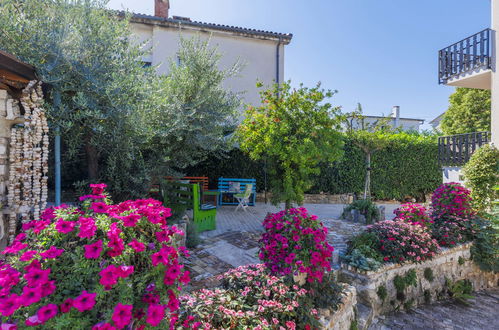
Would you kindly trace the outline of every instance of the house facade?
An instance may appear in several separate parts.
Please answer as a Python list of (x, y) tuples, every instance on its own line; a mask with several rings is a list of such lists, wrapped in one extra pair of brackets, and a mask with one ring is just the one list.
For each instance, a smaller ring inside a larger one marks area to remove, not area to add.
[(152, 49), (149, 57), (143, 59), (145, 63), (158, 67), (158, 74), (168, 74), (169, 61), (176, 58), (179, 48), (180, 38), (190, 38), (198, 36), (204, 39), (210, 39), (210, 44), (216, 47), (222, 55), (221, 63), (222, 69), (231, 67), (235, 62), (240, 61), (244, 66), (239, 76), (228, 79), (225, 83), (228, 89), (237, 93), (242, 93), (242, 97), (245, 104), (260, 105), (259, 89), (255, 86), (258, 81), (262, 82), (264, 86), (269, 86), (275, 82), (279, 83), (284, 80), (284, 70), (285, 46), (291, 42), (292, 34), (288, 34), (201, 22), (194, 21), (189, 18), (174, 16), (170, 17), (169, 12), (170, 4), (169, 0), (155, 0), (155, 15), (133, 14), (131, 18), (132, 30), (140, 43), (147, 42), (146, 46)]
[(499, 0), (491, 0), (491, 27), (478, 32), (439, 51), (439, 84), (450, 86), (491, 90), (491, 132), (478, 132), (441, 137), (439, 139), (439, 161), (442, 166), (444, 174), (444, 182), (454, 181), (462, 182), (461, 168), (470, 158), (474, 151), (484, 144), (489, 143), (499, 146), (499, 75), (496, 49), (499, 44)]
[(349, 128), (356, 130), (360, 129), (364, 130), (368, 130), (383, 121), (385, 126), (386, 125), (393, 127), (391, 128), (400, 129), (403, 131), (419, 131), (421, 126), (425, 121), (422, 119), (400, 117), (400, 107), (395, 105), (392, 109), (392, 112), (390, 116), (379, 116), (363, 115), (362, 118), (348, 118), (348, 124)]

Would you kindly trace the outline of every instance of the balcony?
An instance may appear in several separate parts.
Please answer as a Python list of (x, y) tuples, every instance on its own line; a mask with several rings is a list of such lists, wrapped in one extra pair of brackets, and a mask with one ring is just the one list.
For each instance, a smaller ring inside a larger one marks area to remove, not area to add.
[(486, 29), (471, 36), (445, 48), (439, 51), (439, 84), (445, 84), (451, 86), (485, 89), (490, 89), (491, 82), (492, 48), (492, 29)]
[(490, 143), (490, 132), (475, 132), (473, 133), (439, 137), (438, 142), (438, 158), (440, 166), (462, 166), (467, 163), (474, 152), (483, 145)]

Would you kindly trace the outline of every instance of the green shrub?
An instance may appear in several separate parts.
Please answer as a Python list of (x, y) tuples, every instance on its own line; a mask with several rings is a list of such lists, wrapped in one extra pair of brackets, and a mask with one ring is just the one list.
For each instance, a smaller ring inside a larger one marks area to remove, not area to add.
[(368, 199), (360, 199), (353, 202), (346, 207), (343, 211), (343, 218), (345, 218), (347, 212), (351, 212), (353, 210), (358, 210), (361, 215), (365, 216), (367, 224), (371, 224), (378, 221), (380, 217), (379, 210), (375, 203)]
[[(436, 136), (404, 132), (391, 135), (388, 147), (374, 153), (371, 160), (371, 192), (373, 197), (377, 199), (390, 199), (403, 200), (409, 197), (424, 201), (425, 195), (431, 192), (438, 186), (442, 179), (441, 169), (438, 163), (438, 146)], [(315, 183), (308, 193), (317, 193), (321, 192), (333, 194), (360, 193), (364, 190), (365, 168), (365, 156), (359, 147), (355, 146), (349, 138), (344, 137), (345, 141), (343, 158), (335, 162), (321, 165), (320, 174), (311, 178)], [(244, 177), (257, 179), (257, 191), (263, 191), (265, 186), (265, 162), (252, 160), (239, 150), (236, 149), (227, 153), (225, 157), (210, 156), (206, 161), (185, 170), (186, 175), (199, 176), (208, 176), (210, 180), (210, 186), (215, 187), (219, 177)]]
[(387, 298), (387, 290), (385, 286), (383, 285), (377, 289), (377, 294), (379, 298), (383, 301)]
[(489, 145), (484, 145), (474, 153), (469, 161), (464, 167), (465, 185), (471, 189), (472, 204), (477, 211), (483, 211), (489, 209), (493, 200), (498, 198), (498, 193), (492, 188), (499, 183), (499, 149)]
[(468, 280), (461, 280), (453, 282), (446, 278), (446, 284), (450, 297), (464, 304), (469, 305), (468, 300), (474, 298), (471, 294), (473, 291), (472, 283)]
[(375, 234), (364, 232), (352, 238), (350, 242), (346, 255), (342, 256), (342, 260), (348, 264), (359, 269), (366, 270), (366, 271), (377, 270), (381, 265), (383, 261), (383, 257), (379, 250), (379, 240)]
[(491, 215), (490, 220), (476, 217), (470, 220), (470, 225), (474, 232), (474, 243), (471, 248), (471, 259), (483, 270), (488, 271), (499, 272), (499, 216), (495, 215)]
[(433, 272), (431, 268), (425, 268), (424, 273), (424, 278), (430, 282), (431, 282), (435, 279), (434, 278)]

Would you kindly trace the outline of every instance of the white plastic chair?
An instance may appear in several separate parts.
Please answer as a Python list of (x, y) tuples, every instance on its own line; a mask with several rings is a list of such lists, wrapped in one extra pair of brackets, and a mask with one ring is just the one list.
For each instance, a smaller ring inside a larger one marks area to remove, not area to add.
[(245, 191), (242, 193), (238, 194), (234, 194), (234, 196), (238, 201), (239, 203), (234, 212), (238, 211), (239, 207), (240, 208), (247, 212), (247, 209), (249, 205), (249, 199), (252, 193), (252, 190), (253, 184), (247, 184), (245, 187)]

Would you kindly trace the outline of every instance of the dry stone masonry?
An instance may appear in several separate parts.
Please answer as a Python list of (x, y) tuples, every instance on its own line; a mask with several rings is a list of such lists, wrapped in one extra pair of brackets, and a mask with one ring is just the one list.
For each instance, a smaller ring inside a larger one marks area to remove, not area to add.
[(19, 220), (27, 221), (33, 217), (39, 217), (41, 210), (46, 207), (47, 195), (48, 151), (49, 145), (48, 126), (44, 111), (42, 107), (43, 99), (41, 83), (37, 81), (31, 81), (22, 91), (20, 98), (16, 99), (5, 90), (0, 90), (0, 208), (1, 212), (0, 225), (0, 249), (8, 242), (13, 240)]
[(402, 265), (394, 264), (387, 265), (376, 271), (360, 271), (350, 266), (345, 266), (339, 272), (339, 279), (355, 287), (357, 291), (359, 329), (367, 328), (376, 316), (399, 310), (406, 310), (419, 305), (430, 303), (443, 298), (448, 298), (452, 286), (456, 287), (459, 281), (464, 285), (470, 284), (473, 291), (497, 287), (499, 280), (499, 274), (483, 271), (471, 260), (470, 243), (450, 249), (445, 249), (431, 260), (419, 264), (411, 263)]

